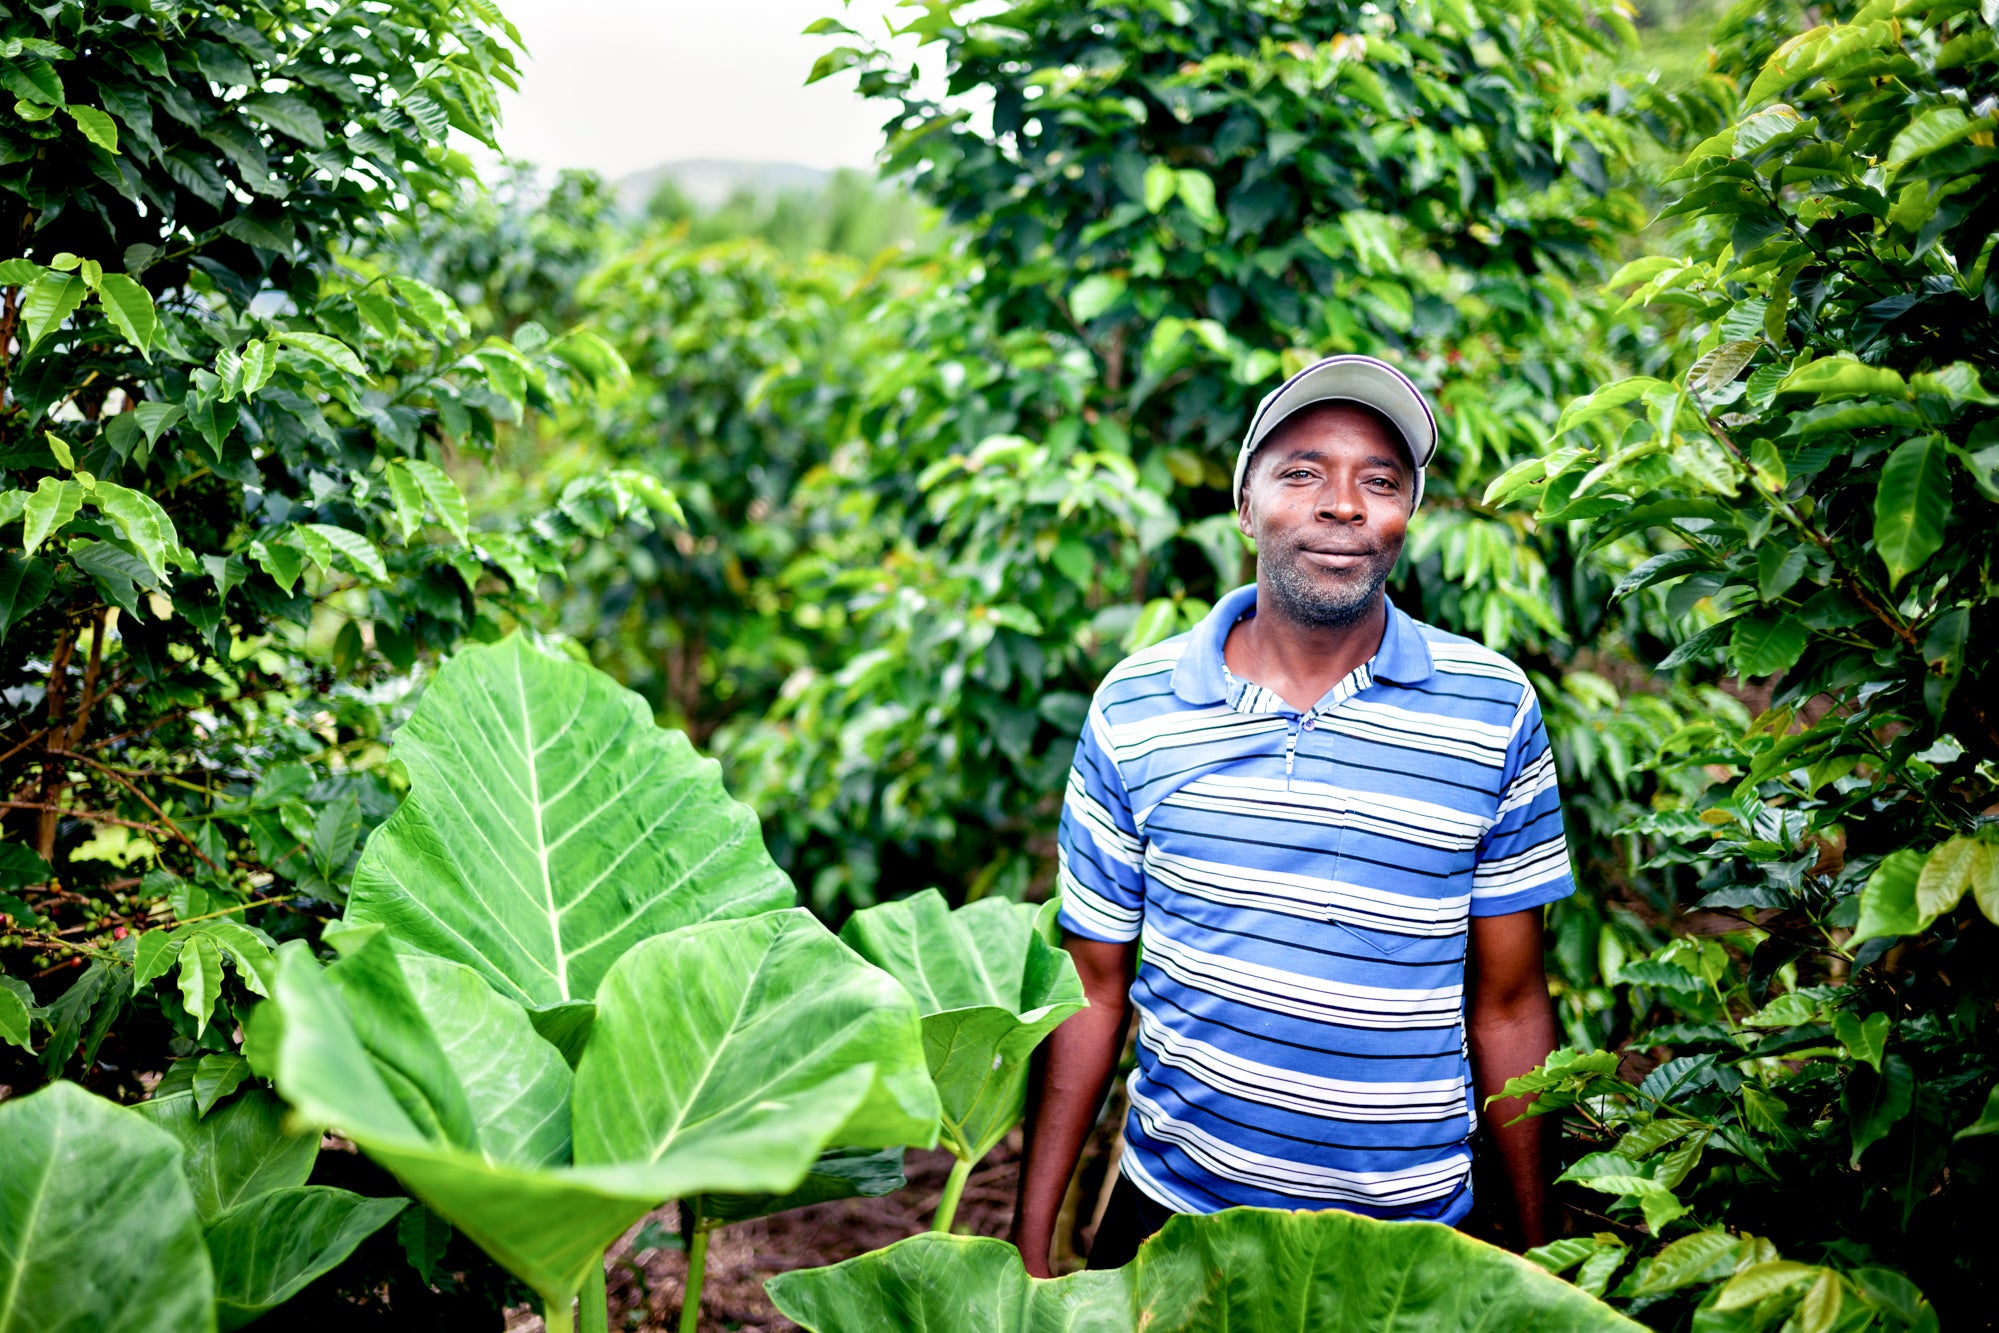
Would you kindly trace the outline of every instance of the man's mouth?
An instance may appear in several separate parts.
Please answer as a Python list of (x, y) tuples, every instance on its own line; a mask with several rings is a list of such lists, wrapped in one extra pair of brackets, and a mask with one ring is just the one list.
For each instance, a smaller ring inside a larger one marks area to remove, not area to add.
[(1300, 548), (1300, 555), (1311, 565), (1329, 570), (1342, 571), (1353, 569), (1366, 564), (1374, 557), (1375, 552), (1369, 549), (1321, 548)]

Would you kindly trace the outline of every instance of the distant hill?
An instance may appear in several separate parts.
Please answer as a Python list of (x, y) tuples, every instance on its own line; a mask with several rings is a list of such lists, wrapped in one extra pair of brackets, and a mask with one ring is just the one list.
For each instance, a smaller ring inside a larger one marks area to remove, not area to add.
[(634, 213), (642, 211), (662, 181), (670, 180), (690, 202), (702, 209), (715, 209), (740, 191), (764, 200), (788, 192), (815, 194), (824, 188), (833, 172), (796, 163), (707, 159), (692, 159), (665, 163), (627, 175), (611, 184), (622, 208)]
[[(667, 223), (692, 244), (703, 245), (738, 238), (758, 238), (792, 260), (821, 252), (867, 258), (892, 245), (908, 243), (923, 251), (945, 239), (941, 216), (899, 183), (883, 182), (869, 168), (828, 170), (781, 162), (698, 159), (665, 163), (621, 178), (609, 186), (619, 210), (632, 223)], [(660, 196), (670, 188), (675, 198), (669, 201)]]

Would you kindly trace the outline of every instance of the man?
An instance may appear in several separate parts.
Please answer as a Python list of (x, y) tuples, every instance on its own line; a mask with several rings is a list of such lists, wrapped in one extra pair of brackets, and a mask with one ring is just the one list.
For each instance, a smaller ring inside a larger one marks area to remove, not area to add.
[[(1125, 659), (1098, 689), (1078, 748), (1061, 823), (1061, 921), (1090, 1002), (1047, 1042), (1031, 1099), (1014, 1234), (1030, 1273), (1045, 1277), (1056, 1214), (1136, 1013), (1138, 1037), (1120, 1174), (1090, 1255), (1092, 1268), (1121, 1266), (1171, 1214), (1246, 1205), (1460, 1222), (1471, 1208), (1470, 1141), (1482, 1099), (1545, 1059), (1557, 1036), (1542, 966), (1542, 906), (1572, 892), (1553, 763), (1535, 695), (1521, 670), (1491, 650), (1409, 619), (1383, 597), (1438, 441), (1434, 414), (1412, 381), (1375, 358), (1338, 355), (1303, 369), (1262, 402), (1245, 436), (1234, 476), (1239, 527), (1257, 546), (1256, 584), (1225, 595), (1197, 628)], [(1539, 1121), (1505, 1124), (1525, 1108), (1516, 1098), (1490, 1108), (1491, 1131), (1525, 1245), (1546, 1240)]]

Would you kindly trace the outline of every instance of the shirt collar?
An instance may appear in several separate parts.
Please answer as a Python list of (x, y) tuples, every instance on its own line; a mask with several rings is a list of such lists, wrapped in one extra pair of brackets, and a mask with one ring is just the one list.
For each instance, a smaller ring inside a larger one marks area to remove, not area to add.
[[(1204, 705), (1230, 702), (1223, 648), (1233, 624), (1255, 609), (1255, 584), (1249, 584), (1225, 594), (1191, 632), (1170, 679), (1173, 692), (1187, 704)], [(1368, 666), (1373, 678), (1411, 686), (1427, 679), (1435, 672), (1432, 657), (1416, 623), (1392, 604), (1387, 602), (1387, 624), (1380, 647)]]

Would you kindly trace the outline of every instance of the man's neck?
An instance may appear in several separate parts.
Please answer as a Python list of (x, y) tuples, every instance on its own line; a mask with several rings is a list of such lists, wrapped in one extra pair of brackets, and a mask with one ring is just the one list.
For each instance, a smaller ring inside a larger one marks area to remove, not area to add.
[(1309, 711), (1329, 690), (1378, 653), (1386, 630), (1387, 612), (1385, 597), (1377, 592), (1372, 607), (1352, 624), (1336, 627), (1303, 623), (1286, 617), (1259, 581), (1256, 615), (1233, 625), (1224, 643), (1224, 660), (1232, 673), (1272, 691), (1301, 713)]

